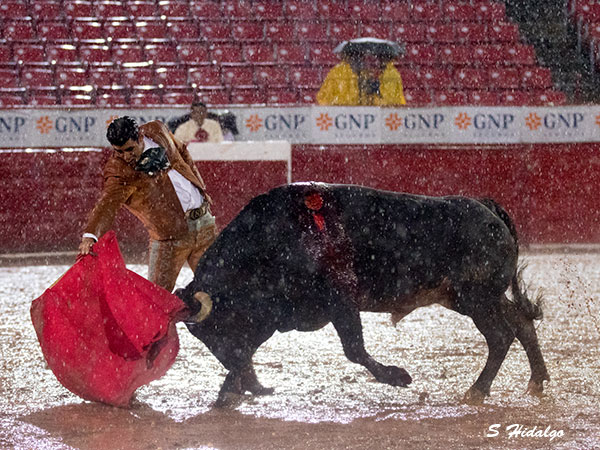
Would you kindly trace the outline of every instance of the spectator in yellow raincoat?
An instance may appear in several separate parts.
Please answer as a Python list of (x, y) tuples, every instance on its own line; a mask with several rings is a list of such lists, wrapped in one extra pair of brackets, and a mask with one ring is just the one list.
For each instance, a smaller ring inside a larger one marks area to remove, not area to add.
[(406, 101), (403, 92), (401, 76), (389, 58), (385, 58), (369, 53), (358, 55), (346, 55), (341, 62), (331, 69), (324, 81), (316, 97), (318, 104), (326, 105), (394, 106), (405, 105)]

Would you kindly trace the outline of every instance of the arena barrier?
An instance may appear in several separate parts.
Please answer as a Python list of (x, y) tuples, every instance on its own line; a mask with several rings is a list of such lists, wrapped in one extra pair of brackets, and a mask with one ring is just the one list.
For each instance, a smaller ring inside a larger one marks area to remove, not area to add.
[[(347, 143), (353, 140), (344, 136), (338, 144), (303, 142), (290, 138), (292, 145), (280, 142), (239, 142), (211, 147), (196, 143), (190, 147), (215, 202), (214, 210), (220, 227), (225, 226), (250, 198), (275, 186), (291, 181), (317, 181), (360, 184), (372, 187), (431, 195), (464, 195), (493, 198), (502, 203), (514, 218), (523, 243), (531, 245), (588, 247), (600, 244), (600, 196), (600, 158), (594, 136), (588, 134), (585, 140), (573, 142), (462, 143), (385, 143), (374, 141), (358, 145)], [(95, 147), (72, 148), (6, 148), (0, 151), (0, 188), (0, 261), (29, 254), (74, 254), (88, 213), (96, 202), (101, 186), (101, 170), (109, 150)], [(115, 225), (126, 254), (142, 254), (146, 251), (147, 235), (136, 219), (122, 211)], [(591, 115), (569, 122), (565, 116), (559, 123), (580, 127), (587, 121), (589, 132), (596, 120)], [(270, 108), (253, 108), (265, 125)], [(6, 117), (0, 123), (1, 136), (6, 137)], [(293, 117), (278, 120), (293, 124)], [(62, 145), (73, 144), (69, 139), (63, 138)], [(281, 109), (277, 114), (283, 114), (290, 109)], [(576, 138), (565, 134), (561, 139)], [(344, 115), (343, 109), (333, 109)], [(587, 114), (592, 114), (594, 109), (590, 107)], [(562, 115), (555, 109), (555, 117)]]

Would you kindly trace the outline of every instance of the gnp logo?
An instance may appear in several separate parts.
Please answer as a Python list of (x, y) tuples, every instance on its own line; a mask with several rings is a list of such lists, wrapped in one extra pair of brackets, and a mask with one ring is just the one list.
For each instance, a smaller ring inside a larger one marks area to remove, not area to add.
[(565, 131), (572, 130), (574, 131), (579, 129), (581, 124), (584, 120), (584, 115), (581, 113), (573, 113), (567, 112), (559, 113), (549, 112), (541, 116), (534, 112), (530, 112), (525, 118), (525, 125), (532, 131), (536, 131), (542, 128), (546, 130), (558, 130)]
[(57, 132), (62, 133), (89, 133), (91, 129), (95, 126), (96, 120), (94, 117), (84, 116), (79, 117), (58, 117), (55, 122), (55, 128)]
[(409, 114), (402, 116), (395, 112), (389, 114), (384, 121), (386, 127), (391, 131), (396, 131), (402, 127), (408, 130), (437, 130), (444, 121), (444, 115), (436, 113), (437, 114)]
[(374, 123), (376, 118), (374, 114), (350, 113), (351, 114), (341, 113), (336, 115), (332, 118), (328, 113), (321, 113), (316, 119), (316, 126), (322, 131), (328, 131), (332, 126), (339, 131), (369, 131), (370, 126)]
[(259, 114), (253, 114), (247, 118), (245, 124), (246, 128), (248, 128), (250, 132), (256, 132), (262, 128), (263, 124), (263, 123), (262, 119), (257, 115)]
[(18, 134), (21, 128), (25, 125), (26, 121), (25, 117), (16, 116), (12, 117), (4, 117), (0, 116), (0, 133)]
[(455, 126), (461, 130), (466, 130), (473, 125), (474, 130), (483, 131), (485, 130), (489, 131), (508, 130), (513, 123), (515, 118), (514, 114), (506, 113), (499, 113), (495, 114), (487, 113), (486, 114), (482, 113), (474, 114), (472, 117), (466, 113), (459, 113), (455, 118)]

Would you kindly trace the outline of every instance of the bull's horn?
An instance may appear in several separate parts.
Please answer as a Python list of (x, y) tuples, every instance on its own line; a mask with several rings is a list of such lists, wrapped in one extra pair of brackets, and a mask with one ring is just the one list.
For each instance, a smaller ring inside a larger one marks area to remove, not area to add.
[(201, 308), (199, 312), (191, 319), (196, 322), (200, 322), (206, 319), (212, 311), (212, 307), (213, 303), (209, 295), (204, 292), (200, 291), (195, 293), (193, 297), (197, 301), (201, 304)]

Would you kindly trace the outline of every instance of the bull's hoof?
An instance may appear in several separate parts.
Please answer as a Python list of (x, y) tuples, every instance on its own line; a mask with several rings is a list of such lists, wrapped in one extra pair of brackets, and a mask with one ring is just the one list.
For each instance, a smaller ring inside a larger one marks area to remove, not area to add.
[(394, 366), (384, 366), (384, 368), (375, 378), (380, 382), (399, 387), (406, 387), (412, 383), (412, 378), (405, 369)]
[(257, 386), (255, 386), (251, 388), (247, 388), (248, 391), (252, 394), (258, 396), (262, 396), (271, 395), (275, 392), (274, 388), (265, 387), (261, 385)]
[(231, 392), (220, 392), (216, 401), (213, 406), (216, 408), (234, 408), (238, 406), (243, 402), (244, 396), (245, 395), (237, 393)]
[(544, 396), (543, 389), (544, 391), (543, 381), (539, 382), (532, 380), (530, 380), (528, 384), (527, 391), (525, 392), (529, 395), (534, 396), (539, 398)]
[(482, 405), (486, 396), (486, 394), (480, 390), (472, 386), (466, 393), (463, 398), (462, 402), (469, 405)]

